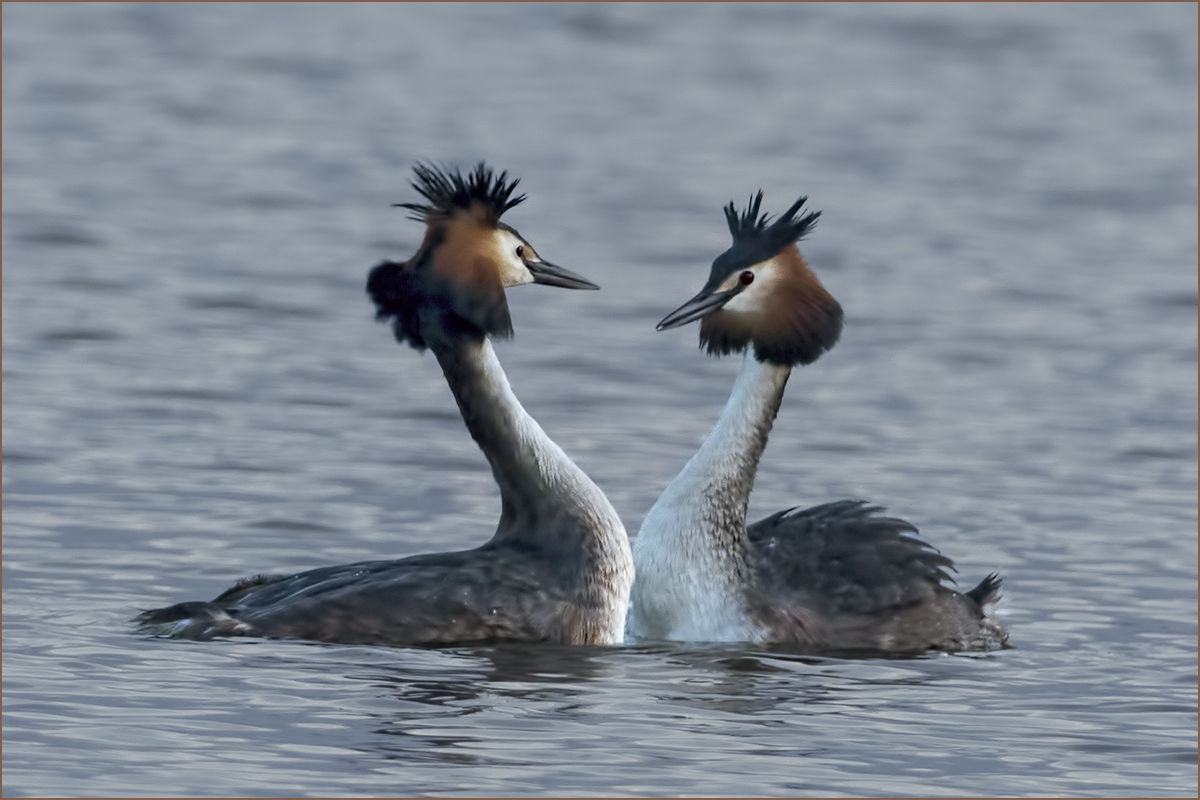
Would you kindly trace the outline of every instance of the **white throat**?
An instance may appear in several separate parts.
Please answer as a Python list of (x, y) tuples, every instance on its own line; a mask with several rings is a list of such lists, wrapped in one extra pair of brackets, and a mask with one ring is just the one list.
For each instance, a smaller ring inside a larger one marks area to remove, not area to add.
[(470, 432), (487, 457), (501, 491), (503, 511), (493, 544), (525, 543), (541, 548), (556, 566), (555, 573), (549, 576), (578, 596), (578, 602), (598, 612), (589, 625), (600, 625), (599, 639), (607, 643), (622, 643), (633, 569), (628, 539), (618, 514), (598, 486), (550, 438), (517, 400), (489, 340), (460, 342), (450, 347), (433, 346)]
[(766, 631), (751, 618), (745, 597), (753, 581), (745, 521), (756, 470), (792, 367), (760, 363), (749, 349), (744, 357), (731, 394), (711, 435), (648, 512), (632, 548), (636, 572), (627, 632), (634, 637), (690, 641), (753, 641), (763, 639)]

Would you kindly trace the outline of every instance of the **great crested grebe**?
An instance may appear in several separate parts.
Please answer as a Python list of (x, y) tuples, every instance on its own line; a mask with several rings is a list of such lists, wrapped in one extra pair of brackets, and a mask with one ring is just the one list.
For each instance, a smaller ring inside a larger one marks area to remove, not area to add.
[(525, 198), (511, 196), (518, 182), (481, 164), (465, 178), (458, 172), (418, 164), (413, 186), (429, 204), (401, 204), (428, 226), (424, 241), (409, 262), (383, 262), (371, 271), (367, 287), (380, 320), (391, 319), (397, 340), (435, 353), (471, 435), (487, 457), (501, 492), (502, 514), (492, 539), (476, 549), (322, 568), (296, 574), (247, 578), (210, 602), (191, 602), (143, 613), (137, 620), (143, 632), (205, 640), (217, 636), (287, 637), (329, 642), (431, 645), (488, 641), (538, 641), (575, 644), (614, 644), (622, 642), (633, 568), (627, 536), (619, 517), (603, 493), (547, 435), (516, 399), (488, 339), (492, 335), (510, 337), (512, 328), (504, 289), (530, 282), (575, 289), (599, 288), (580, 276), (542, 260), (525, 238), (499, 218)]
[(633, 544), (636, 578), (631, 596), (628, 634), (642, 639), (784, 643), (812, 652), (873, 651), (899, 652), (984, 650), (1008, 645), (1004, 628), (982, 608), (998, 598), (1000, 578), (993, 573), (965, 594), (943, 586), (953, 562), (913, 536), (917, 529), (905, 521), (877, 515), (883, 509), (855, 501), (835, 502), (800, 511), (789, 508), (747, 527), (746, 514), (757, 468), (794, 365), (811, 363), (836, 343), (842, 328), (842, 309), (810, 270), (795, 243), (812, 228), (820, 212), (796, 216), (808, 198), (802, 197), (774, 222), (760, 215), (761, 190), (740, 216), (732, 202), (724, 209), (734, 244), (714, 261), (708, 281), (700, 293), (658, 323), (659, 331), (700, 319), (700, 341), (711, 355), (745, 352), (732, 393), (710, 437), (650, 509)]

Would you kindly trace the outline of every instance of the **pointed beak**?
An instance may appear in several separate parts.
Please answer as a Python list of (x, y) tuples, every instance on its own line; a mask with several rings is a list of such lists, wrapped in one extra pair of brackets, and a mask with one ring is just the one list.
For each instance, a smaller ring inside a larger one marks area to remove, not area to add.
[(571, 271), (548, 262), (540, 261), (525, 261), (526, 265), (534, 279), (534, 283), (572, 289), (580, 289), (599, 290), (598, 285)]
[(740, 287), (727, 291), (704, 290), (677, 309), (669, 314), (656, 326), (656, 330), (661, 331), (681, 326), (698, 319), (712, 312), (720, 309), (740, 291)]

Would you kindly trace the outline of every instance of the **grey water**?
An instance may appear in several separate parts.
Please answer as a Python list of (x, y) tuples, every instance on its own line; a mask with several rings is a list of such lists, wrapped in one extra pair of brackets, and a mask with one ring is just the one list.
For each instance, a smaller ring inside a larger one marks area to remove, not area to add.
[[(639, 795), (1196, 796), (1197, 656), (1197, 13), (1195, 4), (602, 4), (3, 4), (3, 785), (6, 796)], [(964, 588), (997, 569), (1006, 581), (1000, 610), (1017, 650), (890, 660), (817, 658), (753, 646), (383, 648), (259, 640), (183, 642), (137, 636), (127, 622), (140, 609), (215, 596), (242, 576), (476, 546), (494, 530), (499, 496), (432, 358), (396, 344), (363, 295), (366, 271), (383, 258), (407, 258), (422, 234), (392, 203), (416, 199), (406, 180), (418, 158), (469, 166), (481, 158), (520, 177), (530, 199), (507, 217), (545, 256), (602, 284), (601, 293), (530, 287), (509, 292), (517, 336), (497, 350), (524, 405), (610, 496), (632, 535), (656, 496), (712, 428), (738, 364), (698, 352), (695, 326), (657, 334), (654, 323), (698, 290), (728, 237), (720, 207), (762, 188), (775, 213), (804, 193), (824, 215), (803, 251), (848, 315), (840, 345), (793, 376), (751, 501), (752, 520), (785, 507), (858, 497), (887, 507), (957, 563)]]

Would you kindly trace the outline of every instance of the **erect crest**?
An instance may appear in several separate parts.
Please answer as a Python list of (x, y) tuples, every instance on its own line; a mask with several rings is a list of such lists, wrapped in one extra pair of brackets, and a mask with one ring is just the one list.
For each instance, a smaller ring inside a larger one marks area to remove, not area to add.
[(764, 194), (761, 189), (749, 202), (745, 210), (739, 215), (734, 203), (730, 202), (724, 209), (729, 228), (733, 238), (733, 246), (717, 261), (724, 266), (728, 263), (735, 262), (731, 268), (746, 264), (758, 263), (774, 256), (787, 246), (803, 237), (812, 229), (821, 212), (810, 212), (797, 219), (796, 215), (807, 200), (806, 196), (800, 198), (785, 212), (772, 222), (768, 214), (759, 214)]
[(524, 201), (525, 195), (511, 196), (519, 182), (519, 177), (508, 182), (506, 170), (497, 175), (482, 161), (465, 178), (458, 169), (439, 168), (430, 164), (418, 163), (414, 168), (416, 179), (410, 182), (413, 188), (429, 201), (429, 205), (416, 203), (393, 204), (415, 212), (411, 219), (428, 223), (432, 218), (448, 216), (458, 209), (465, 210), (477, 205), (482, 208), (490, 224), (495, 225), (506, 211)]

